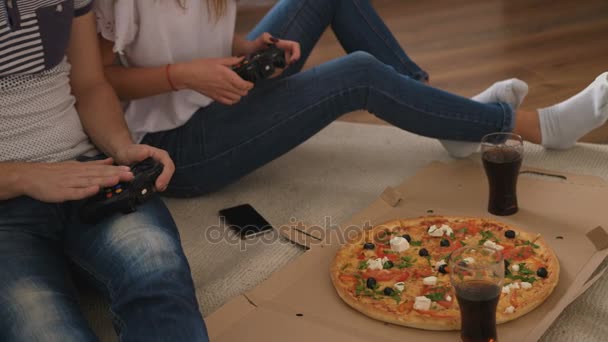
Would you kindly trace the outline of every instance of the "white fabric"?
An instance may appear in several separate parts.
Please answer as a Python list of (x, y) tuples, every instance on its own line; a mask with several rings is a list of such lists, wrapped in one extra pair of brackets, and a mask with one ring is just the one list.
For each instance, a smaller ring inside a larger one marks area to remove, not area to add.
[(604, 72), (593, 81), (587, 88), (570, 98), (562, 102), (550, 107), (538, 110), (540, 121), (540, 125), (542, 136), (542, 145), (548, 148), (557, 149), (566, 149), (574, 145), (577, 140), (592, 130), (603, 125), (608, 119), (608, 72)]
[[(99, 0), (95, 2), (98, 30), (104, 38), (114, 42), (114, 51), (120, 55), (121, 62), (127, 66), (136, 67), (155, 67), (203, 58), (231, 57), (236, 15), (236, 1), (228, 0), (225, 14), (217, 19), (213, 10), (208, 10), (207, 1), (195, 0), (187, 0), (185, 10), (176, 0)], [(181, 126), (200, 108), (210, 104), (213, 100), (190, 89), (131, 101), (125, 110), (126, 120), (135, 141), (140, 141), (146, 133), (168, 130)]]
[(56, 67), (33, 74), (15, 75), (0, 78), (0, 161), (55, 162), (72, 160), (84, 154), (94, 153), (95, 149), (85, 133), (74, 104), (75, 99), (71, 92), (69, 81), (71, 66), (65, 57)]
[[(390, 127), (337, 122), (290, 153), (263, 167), (223, 190), (204, 197), (183, 200), (173, 199), (166, 200), (179, 228), (185, 252), (190, 263), (201, 309), (205, 317), (237, 295), (255, 287), (273, 272), (301, 254), (302, 249), (283, 241), (247, 244), (242, 250), (238, 243), (211, 242), (207, 233), (210, 227), (217, 224), (217, 210), (242, 203), (250, 203), (273, 225), (289, 223), (292, 218), (310, 225), (326, 226), (342, 222), (367, 206), (388, 186), (395, 186), (434, 160), (451, 161), (448, 155), (436, 140), (415, 135)], [(608, 274), (568, 308), (543, 337), (542, 342), (604, 342), (608, 333), (608, 325), (604, 324), (608, 317)], [(600, 176), (608, 181), (608, 146), (581, 144), (568, 151), (548, 151), (537, 145), (525, 144), (525, 164), (529, 166)], [(116, 341), (109, 317), (108, 307), (98, 297), (86, 296), (83, 304), (95, 330), (104, 342)], [(479, 155), (473, 155), (472, 159), (479, 161)]]

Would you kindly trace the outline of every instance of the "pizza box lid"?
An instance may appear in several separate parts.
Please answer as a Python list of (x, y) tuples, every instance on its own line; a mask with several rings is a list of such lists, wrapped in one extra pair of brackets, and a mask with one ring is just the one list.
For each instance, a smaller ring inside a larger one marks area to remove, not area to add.
[[(446, 164), (436, 162), (419, 171), (416, 175), (394, 188), (389, 188), (365, 209), (359, 212), (346, 222), (321, 234), (322, 229), (309, 229), (316, 234), (304, 234), (315, 237), (307, 240), (308, 251), (254, 289), (232, 300), (212, 314), (206, 320), (212, 341), (400, 341), (420, 339), (426, 341), (459, 341), (459, 332), (436, 332), (413, 329), (376, 321), (352, 309), (339, 298), (329, 278), (329, 268), (336, 252), (348, 236), (362, 227), (370, 227), (393, 219), (423, 216), (428, 214), (483, 217), (493, 217), (484, 210), (487, 204), (487, 181), (479, 164), (468, 160)], [(608, 213), (605, 209), (605, 200), (608, 196), (608, 184), (599, 178), (524, 168), (518, 186), (519, 212), (513, 216), (493, 218), (532, 232), (540, 233), (557, 254), (561, 266), (560, 281), (552, 295), (538, 308), (517, 320), (498, 326), (499, 339), (506, 341), (537, 341), (564, 309), (598, 279), (606, 271), (598, 268), (608, 254), (608, 236), (601, 226), (608, 228)], [(281, 231), (293, 231), (295, 227), (283, 226)], [(295, 242), (302, 243), (302, 233)]]

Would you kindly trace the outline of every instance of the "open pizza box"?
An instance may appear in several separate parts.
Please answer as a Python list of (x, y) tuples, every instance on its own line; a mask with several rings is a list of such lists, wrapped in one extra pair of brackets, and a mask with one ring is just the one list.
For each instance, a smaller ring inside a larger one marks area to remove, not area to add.
[[(420, 217), (428, 214), (483, 217), (492, 217), (487, 211), (487, 181), (480, 165), (468, 160), (446, 164), (434, 162), (397, 187), (388, 189), (368, 207), (338, 227), (332, 227), (325, 234), (321, 228), (288, 226), (280, 228), (294, 242), (306, 245), (310, 250), (251, 291), (232, 300), (206, 319), (211, 339), (217, 342), (242, 341), (400, 341), (459, 341), (459, 332), (436, 332), (413, 329), (376, 321), (352, 309), (339, 298), (330, 280), (329, 267), (337, 250), (352, 231), (379, 224), (397, 218)], [(601, 226), (608, 229), (608, 211), (605, 206), (608, 198), (608, 184), (598, 178), (528, 169), (524, 168), (519, 180), (518, 193), (520, 212), (511, 216), (494, 218), (532, 232), (540, 233), (557, 254), (561, 266), (560, 281), (552, 295), (534, 311), (514, 321), (498, 326), (500, 341), (537, 341), (565, 308), (604, 273), (604, 269), (597, 269), (608, 254), (608, 235)]]

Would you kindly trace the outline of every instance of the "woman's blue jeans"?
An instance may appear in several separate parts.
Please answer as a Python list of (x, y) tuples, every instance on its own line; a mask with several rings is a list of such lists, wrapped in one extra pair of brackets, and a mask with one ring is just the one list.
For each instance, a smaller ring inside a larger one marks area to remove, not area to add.
[[(276, 37), (301, 42), (302, 56), (299, 62), (287, 68), (279, 78), (259, 82), (251, 92), (236, 105), (228, 106), (216, 103), (201, 109), (184, 125), (173, 130), (148, 134), (143, 142), (167, 150), (175, 161), (177, 169), (166, 194), (183, 197), (200, 195), (217, 190), (278, 157), (302, 143), (342, 115), (355, 110), (365, 109), (382, 119), (405, 130), (428, 137), (453, 140), (480, 141), (483, 135), (493, 132), (512, 131), (514, 124), (514, 112), (507, 103), (482, 104), (423, 84), (428, 75), (409, 58), (367, 0), (281, 0), (249, 35), (250, 40), (267, 31)], [(300, 70), (326, 27), (331, 27), (348, 55), (304, 71)]]
[(107, 296), (116, 329), (121, 341), (202, 341), (208, 341), (207, 333), (196, 299), (189, 266), (183, 252), (175, 224), (163, 202), (156, 196), (129, 215), (116, 214), (95, 225), (82, 224), (78, 218), (78, 202), (59, 204), (46, 204), (27, 197), (22, 197), (0, 202), (0, 340), (4, 342), (48, 342), (52, 341), (71, 342), (98, 341), (82, 314), (70, 277), (74, 268)]

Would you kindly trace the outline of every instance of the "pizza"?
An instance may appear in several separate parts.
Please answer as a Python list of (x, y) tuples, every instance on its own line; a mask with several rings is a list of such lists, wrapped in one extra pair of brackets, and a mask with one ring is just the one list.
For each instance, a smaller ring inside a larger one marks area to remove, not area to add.
[(330, 268), (331, 278), (338, 295), (351, 307), (372, 318), (399, 325), (428, 330), (460, 330), (460, 313), (454, 289), (450, 283), (450, 256), (453, 251), (464, 246), (484, 246), (500, 250), (504, 256), (505, 276), (497, 310), (497, 323), (504, 323), (520, 317), (531, 311), (545, 301), (553, 291), (558, 283), (560, 267), (557, 257), (539, 234), (530, 233), (513, 226), (490, 219), (459, 217), (428, 216), (415, 219), (395, 220), (360, 232), (339, 249)]

